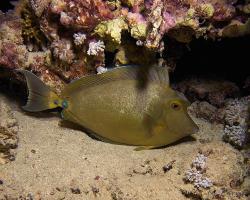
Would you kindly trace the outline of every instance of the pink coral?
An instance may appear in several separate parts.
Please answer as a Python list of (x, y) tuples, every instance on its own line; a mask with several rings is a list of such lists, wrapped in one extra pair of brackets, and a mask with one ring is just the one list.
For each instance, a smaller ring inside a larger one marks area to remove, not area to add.
[(151, 29), (148, 34), (146, 42), (146, 46), (149, 48), (157, 48), (159, 47), (159, 43), (162, 37), (161, 33), (160, 35), (159, 32), (160, 28), (163, 21), (162, 16), (163, 6), (163, 2), (160, 0), (155, 0), (153, 3), (153, 5), (151, 7), (152, 12), (149, 15), (148, 20), (152, 28)]
[(163, 12), (163, 23), (160, 29), (161, 32), (163, 33), (168, 32), (169, 29), (173, 28), (176, 24), (174, 16), (173, 17), (170, 13), (166, 12)]
[(99, 22), (105, 20), (112, 19), (113, 15), (106, 2), (101, 0), (85, 0), (87, 1), (77, 0), (72, 1), (70, 0), (65, 0), (65, 7), (63, 11), (68, 18), (70, 18), (74, 19), (73, 24), (74, 24), (86, 29), (93, 29), (98, 23)]
[[(50, 62), (41, 64), (45, 68), (54, 69), (62, 80), (71, 80), (88, 71), (84, 68), (87, 67), (92, 73), (96, 67), (104, 66), (105, 60), (105, 52), (112, 51), (117, 54), (114, 50), (122, 49), (126, 52), (137, 50), (138, 45), (143, 52), (150, 52), (148, 59), (151, 63), (155, 63), (157, 53), (168, 59), (168, 65), (175, 65), (173, 60), (168, 53), (170, 51), (165, 51), (167, 55), (162, 54), (163, 50), (168, 45), (169, 49), (172, 40), (178, 43), (187, 43), (196, 37), (213, 38), (218, 38), (225, 37), (224, 31), (227, 25), (232, 23), (233, 20), (237, 19), (239, 23), (245, 23), (249, 16), (239, 8), (247, 7), (247, 1), (225, 0), (114, 0), (28, 0), (26, 1), (21, 1), (15, 9), (15, 15), (8, 13), (6, 14), (0, 13), (0, 35), (3, 31), (3, 37), (0, 37), (0, 63), (3, 67), (14, 68), (26, 68), (35, 69), (36, 62), (30, 63), (27, 61), (31, 53), (39, 50), (44, 54), (48, 53)], [(205, 95), (207, 99), (218, 105), (224, 100), (225, 93), (214, 92)], [(123, 24), (121, 30), (117, 30), (117, 27), (112, 25), (115, 22)], [(131, 54), (126, 60), (134, 61), (134, 54)], [(197, 88), (195, 90), (198, 96), (204, 93)], [(39, 43), (38, 48), (29, 48), (34, 46), (37, 39)], [(132, 44), (129, 50), (127, 49), (126, 42)], [(239, 36), (235, 32), (231, 33), (234, 36)], [(169, 41), (163, 38), (168, 35)], [(241, 35), (248, 34), (245, 30)], [(47, 76), (54, 76), (53, 72)], [(100, 40), (106, 44), (101, 43), (97, 43)], [(79, 67), (79, 71), (75, 68)], [(42, 70), (42, 73), (47, 70)]]
[(24, 58), (26, 54), (26, 50), (25, 46), (19, 46), (13, 43), (9, 42), (4, 42), (2, 45), (1, 51), (0, 54), (0, 65), (2, 65), (12, 69), (19, 68), (20, 65), (24, 64)]
[(137, 24), (144, 23), (146, 22), (145, 18), (141, 15), (143, 14), (138, 13), (128, 12), (127, 17), (128, 22), (129, 20), (129, 24), (133, 25)]
[(65, 39), (63, 40), (54, 41), (51, 46), (52, 47), (54, 56), (58, 58), (59, 60), (70, 64), (71, 63), (72, 63), (75, 56), (73, 51), (72, 49), (72, 45), (70, 41)]
[(0, 63), (1, 65), (8, 66), (10, 68), (16, 68), (18, 65), (18, 60), (16, 46), (12, 43), (4, 43), (2, 46), (1, 52)]
[(134, 5), (132, 7), (132, 11), (136, 13), (138, 13), (142, 10), (144, 5), (142, 4), (144, 4), (144, 0), (136, 0), (135, 2), (134, 0)]

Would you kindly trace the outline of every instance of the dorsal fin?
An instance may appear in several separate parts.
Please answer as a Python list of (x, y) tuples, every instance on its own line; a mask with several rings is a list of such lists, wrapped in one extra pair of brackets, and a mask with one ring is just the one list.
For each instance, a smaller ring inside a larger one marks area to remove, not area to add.
[(82, 89), (87, 88), (98, 85), (104, 84), (112, 81), (125, 80), (137, 80), (138, 82), (138, 87), (142, 86), (149, 81), (152, 81), (167, 85), (169, 85), (169, 78), (167, 69), (163, 67), (154, 66), (152, 67), (143, 67), (135, 65), (128, 65), (130, 66), (126, 66), (118, 67), (114, 69), (104, 73), (95, 75), (91, 75), (83, 77), (71, 83), (66, 86), (62, 93), (63, 96), (67, 95), (81, 88)]

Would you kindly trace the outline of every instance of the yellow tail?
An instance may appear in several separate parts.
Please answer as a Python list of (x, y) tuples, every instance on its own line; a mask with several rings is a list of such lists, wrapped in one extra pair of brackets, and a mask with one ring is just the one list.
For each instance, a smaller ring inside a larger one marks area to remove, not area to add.
[(27, 81), (28, 91), (29, 91), (28, 100), (25, 106), (22, 107), (24, 110), (32, 112), (42, 111), (43, 110), (52, 109), (57, 107), (61, 107), (61, 105), (60, 105), (62, 101), (58, 95), (52, 91), (50, 87), (44, 84), (37, 76), (30, 72), (26, 70), (18, 70), (18, 72), (21, 72), (25, 77)]

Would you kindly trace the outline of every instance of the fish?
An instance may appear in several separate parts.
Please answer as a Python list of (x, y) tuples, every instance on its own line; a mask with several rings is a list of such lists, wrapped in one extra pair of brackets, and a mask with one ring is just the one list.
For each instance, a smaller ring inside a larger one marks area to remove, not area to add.
[(165, 146), (194, 133), (198, 131), (198, 127), (189, 115), (187, 109), (190, 104), (185, 97), (170, 87), (168, 70), (164, 67), (155, 66), (146, 68), (139, 66), (132, 66), (117, 67), (112, 70), (99, 74), (85, 76), (66, 85), (60, 94), (56, 94), (50, 87), (45, 84), (34, 74), (26, 70), (19, 70), (26, 78), (28, 90), (28, 99), (26, 105), (22, 107), (25, 111), (36, 112), (61, 107), (61, 115), (63, 119), (77, 124), (90, 131), (98, 139), (109, 143), (137, 146), (136, 150), (151, 149)]

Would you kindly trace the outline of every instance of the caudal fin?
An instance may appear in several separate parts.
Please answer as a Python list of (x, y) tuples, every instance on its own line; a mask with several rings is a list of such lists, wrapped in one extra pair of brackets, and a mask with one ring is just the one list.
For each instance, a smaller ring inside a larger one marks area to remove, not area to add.
[(26, 70), (16, 70), (21, 73), (25, 76), (27, 83), (29, 93), (28, 98), (26, 105), (22, 107), (23, 109), (27, 111), (34, 112), (55, 108), (59, 106), (57, 102), (59, 102), (60, 99), (57, 94), (56, 94), (51, 90), (49, 86), (45, 85), (37, 76), (30, 72)]

